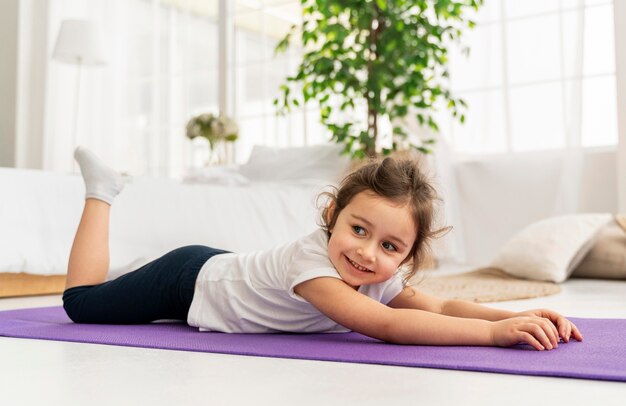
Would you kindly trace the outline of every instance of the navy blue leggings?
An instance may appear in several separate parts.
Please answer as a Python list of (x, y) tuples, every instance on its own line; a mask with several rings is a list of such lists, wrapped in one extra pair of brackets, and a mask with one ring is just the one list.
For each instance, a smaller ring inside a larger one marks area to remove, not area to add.
[(186, 320), (193, 296), (196, 279), (204, 263), (212, 256), (228, 252), (208, 247), (195, 245), (176, 249), (134, 271), (113, 280), (96, 285), (74, 287), (66, 290), (63, 295), (63, 306), (70, 319), (77, 323), (120, 324), (140, 324), (162, 319)]

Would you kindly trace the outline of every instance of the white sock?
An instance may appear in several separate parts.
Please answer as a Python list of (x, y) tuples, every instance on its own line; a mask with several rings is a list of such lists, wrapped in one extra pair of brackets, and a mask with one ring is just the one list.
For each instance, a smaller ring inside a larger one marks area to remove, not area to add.
[(121, 175), (109, 167), (93, 153), (88, 149), (82, 146), (79, 146), (75, 149), (74, 156), (79, 165), (86, 188), (86, 193), (85, 198), (94, 198), (106, 202), (111, 206), (116, 195), (120, 193), (124, 186), (124, 180)]

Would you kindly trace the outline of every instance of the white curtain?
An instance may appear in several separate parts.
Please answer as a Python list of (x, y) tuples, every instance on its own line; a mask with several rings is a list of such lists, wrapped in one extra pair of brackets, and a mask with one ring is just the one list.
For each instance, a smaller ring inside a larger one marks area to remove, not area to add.
[[(502, 0), (486, 0), (484, 7), (476, 17), (477, 27), (466, 35), (465, 42), (470, 48), (469, 59), (458, 52), (451, 55), (451, 82), (454, 93), (469, 102), (466, 125), (448, 119), (441, 111), (442, 133), (435, 157), (441, 193), (444, 199), (445, 221), (455, 229), (435, 245), (439, 258), (486, 265), (504, 242), (526, 225), (545, 217), (587, 211), (617, 211), (615, 188), (615, 146), (616, 140), (615, 75), (613, 58), (612, 1), (557, 0), (531, 3)], [(598, 184), (589, 173), (592, 162), (607, 171), (602, 184)]]
[[(66, 172), (74, 170), (72, 161), (75, 88), (80, 85), (77, 128), (77, 143), (89, 146), (116, 168), (137, 175), (174, 176), (184, 173), (193, 162), (193, 147), (184, 136), (185, 123), (193, 113), (217, 110), (217, 27), (213, 9), (187, 10), (156, 0), (24, 0), (22, 7), (21, 33), (28, 34), (28, 40), (20, 42), (21, 64), (21, 71), (34, 81), (24, 80), (20, 82), (22, 127), (18, 140), (34, 139), (30, 145), (41, 144), (41, 168), (48, 170)], [(66, 19), (80, 19), (95, 22), (102, 30), (107, 59), (103, 67), (82, 66), (79, 84), (77, 80), (78, 66), (52, 61), (52, 51), (61, 22)], [(43, 35), (32, 35), (39, 27), (45, 27)], [(22, 140), (23, 150), (30, 144)], [(36, 138), (31, 134), (38, 131), (40, 135)]]
[[(18, 137), (22, 166), (64, 172), (76, 170), (72, 162), (75, 90), (77, 86), (77, 66), (51, 60), (53, 46), (62, 21), (66, 19), (82, 19), (96, 22), (104, 32), (104, 44), (108, 54), (106, 66), (99, 67), (85, 66), (81, 69), (77, 142), (89, 146), (115, 167), (132, 174), (179, 177), (191, 167), (201, 166), (208, 156), (207, 143), (199, 139), (189, 142), (184, 135), (185, 122), (194, 114), (219, 111), (220, 80), (227, 78), (228, 114), (234, 115), (240, 126), (240, 139), (236, 145), (234, 157), (239, 163), (245, 160), (254, 144), (289, 146), (322, 143), (327, 135), (317, 121), (318, 112), (300, 109), (291, 116), (277, 118), (273, 104), (280, 85), (294, 68), (299, 57), (296, 48), (278, 58), (274, 58), (274, 48), (279, 39), (300, 16), (300, 3), (296, 0), (273, 2), (246, 2), (229, 8), (233, 25), (225, 56), (221, 56), (218, 44), (218, 23), (218, 0), (23, 0), (20, 5), (21, 54), (20, 69), (24, 74), (19, 86), (21, 127)], [(218, 72), (220, 57), (225, 57), (225, 72)]]

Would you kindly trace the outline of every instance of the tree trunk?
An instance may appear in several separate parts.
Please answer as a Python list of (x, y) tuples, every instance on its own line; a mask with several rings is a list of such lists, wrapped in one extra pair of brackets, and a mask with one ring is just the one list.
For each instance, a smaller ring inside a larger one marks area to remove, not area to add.
[(368, 135), (372, 138), (371, 143), (368, 143), (366, 151), (367, 156), (371, 158), (376, 157), (376, 143), (378, 134), (377, 117), (378, 115), (375, 109), (369, 106), (369, 99), (368, 101)]
[[(376, 148), (378, 133), (378, 127), (377, 122), (379, 112), (377, 111), (376, 106), (380, 104), (378, 98), (381, 96), (377, 89), (370, 89), (368, 85), (367, 93), (368, 109), (368, 130), (368, 134), (371, 139), (367, 144), (366, 149), (367, 156), (372, 158), (376, 156)], [(371, 29), (369, 39), (369, 49), (370, 53), (368, 61), (367, 72), (367, 83), (374, 83), (371, 80), (374, 73), (373, 68), (373, 64), (376, 60), (378, 56), (378, 52), (377, 48), (378, 42), (378, 37), (383, 27), (383, 21), (376, 16), (372, 17)], [(378, 12), (380, 12), (377, 7), (376, 8)], [(373, 94), (369, 93), (373, 90)]]

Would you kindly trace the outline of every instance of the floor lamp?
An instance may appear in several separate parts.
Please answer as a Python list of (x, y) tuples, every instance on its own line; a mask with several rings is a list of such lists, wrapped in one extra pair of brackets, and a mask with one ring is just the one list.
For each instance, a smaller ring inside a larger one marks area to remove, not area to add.
[(55, 60), (66, 63), (77, 65), (73, 118), (72, 143), (72, 164), (71, 168), (74, 168), (73, 151), (77, 143), (77, 128), (81, 78), (81, 71), (83, 66), (95, 66), (104, 65), (105, 61), (99, 29), (93, 22), (81, 20), (64, 20), (61, 25), (56, 41), (52, 56)]

